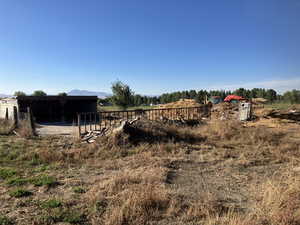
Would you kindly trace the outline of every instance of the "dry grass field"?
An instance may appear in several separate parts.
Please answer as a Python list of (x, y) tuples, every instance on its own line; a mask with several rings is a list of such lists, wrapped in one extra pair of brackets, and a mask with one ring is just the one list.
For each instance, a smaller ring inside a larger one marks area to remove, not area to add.
[[(265, 122), (266, 117), (254, 122), (242, 123), (234, 121), (209, 121), (195, 127), (188, 127), (154, 123), (146, 132), (149, 136), (138, 135), (133, 138), (125, 134), (101, 138), (92, 144), (84, 144), (74, 138), (57, 136), (24, 138), (8, 135), (0, 135), (0, 225), (16, 224), (21, 225), (75, 224), (106, 225), (197, 225), (300, 225), (300, 123), (286, 120), (278, 121), (274, 127)], [(276, 122), (270, 119), (270, 124)]]

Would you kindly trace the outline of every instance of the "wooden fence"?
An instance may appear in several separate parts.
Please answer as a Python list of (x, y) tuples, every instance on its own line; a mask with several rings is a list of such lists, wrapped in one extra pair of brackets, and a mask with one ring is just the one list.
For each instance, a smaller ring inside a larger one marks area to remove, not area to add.
[(210, 105), (205, 105), (198, 107), (175, 108), (155, 109), (138, 110), (118, 111), (108, 111), (93, 113), (79, 113), (78, 115), (77, 122), (79, 131), (79, 135), (90, 131), (101, 130), (105, 128), (113, 127), (119, 125), (122, 121), (127, 120), (134, 119), (139, 117), (153, 121), (164, 120), (176, 121), (181, 120), (198, 120), (204, 117), (210, 117), (211, 109)]
[(13, 110), (11, 111), (11, 115), (9, 115), (9, 111), (7, 107), (4, 120), (9, 120), (13, 121), (13, 127), (12, 129), (18, 128), (20, 125), (22, 121), (23, 125), (22, 123), (23, 126), (26, 122), (28, 124), (28, 128), (30, 128), (29, 132), (30, 132), (33, 134), (35, 134), (35, 125), (34, 120), (31, 109), (28, 107), (26, 112), (22, 112), (18, 111), (17, 107), (13, 107)]

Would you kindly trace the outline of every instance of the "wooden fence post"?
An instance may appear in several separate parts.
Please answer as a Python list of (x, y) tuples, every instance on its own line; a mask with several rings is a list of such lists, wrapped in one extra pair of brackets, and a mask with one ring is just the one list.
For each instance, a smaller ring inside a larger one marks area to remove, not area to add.
[(8, 108), (6, 108), (5, 119), (8, 120), (9, 118), (8, 112)]
[(16, 106), (14, 106), (13, 109), (13, 117), (14, 125), (17, 126), (18, 124), (18, 111)]
[(80, 139), (81, 135), (81, 116), (78, 112), (78, 117), (77, 115), (78, 119), (77, 117), (78, 125), (78, 136)]
[(30, 107), (28, 107), (27, 110), (27, 121), (29, 125), (31, 134), (34, 134), (34, 126), (32, 114)]

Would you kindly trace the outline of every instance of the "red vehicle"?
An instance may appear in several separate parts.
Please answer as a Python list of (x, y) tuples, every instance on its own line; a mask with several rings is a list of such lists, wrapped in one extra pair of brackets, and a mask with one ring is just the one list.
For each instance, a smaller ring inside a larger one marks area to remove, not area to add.
[(234, 95), (228, 95), (224, 100), (224, 102), (237, 102), (242, 100), (246, 100), (246, 99), (240, 96)]

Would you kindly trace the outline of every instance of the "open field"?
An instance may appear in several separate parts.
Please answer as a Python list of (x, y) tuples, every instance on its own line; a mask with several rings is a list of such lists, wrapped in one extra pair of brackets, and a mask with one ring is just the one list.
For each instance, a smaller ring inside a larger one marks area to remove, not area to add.
[[(123, 110), (122, 108), (115, 106), (101, 106), (97, 108), (100, 110), (98, 111), (116, 111)], [(139, 106), (135, 107), (130, 107), (125, 110), (129, 110), (144, 109), (142, 110), (148, 109), (152, 109), (156, 107), (154, 106)]]
[(175, 224), (234, 225), (295, 225), (300, 224), (300, 160), (300, 123), (288, 120), (281, 120), (274, 126), (268, 126), (276, 121), (272, 119), (262, 118), (253, 122), (241, 123), (230, 120), (224, 121), (216, 120), (204, 122), (195, 127), (177, 126), (151, 122), (148, 130), (139, 130), (148, 134), (147, 138), (140, 132), (133, 138), (125, 134), (102, 138), (91, 144), (84, 144), (77, 140), (69, 137), (50, 136), (46, 137), (21, 138), (14, 136), (0, 135), (0, 220), (0, 224), (36, 225), (59, 224), (123, 225), (136, 224), (171, 225)]
[(283, 110), (290, 108), (300, 109), (300, 105), (298, 104), (296, 104), (292, 105), (288, 103), (274, 103), (272, 104), (267, 104), (266, 103), (265, 108), (269, 108)]

